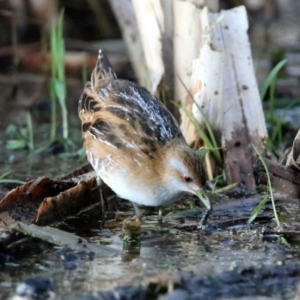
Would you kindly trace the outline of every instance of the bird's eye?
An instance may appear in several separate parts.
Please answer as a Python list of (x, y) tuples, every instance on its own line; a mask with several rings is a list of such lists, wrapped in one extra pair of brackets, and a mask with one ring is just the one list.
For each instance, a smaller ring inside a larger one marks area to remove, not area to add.
[(194, 180), (192, 178), (188, 176), (184, 176), (184, 180), (186, 183), (190, 183)]

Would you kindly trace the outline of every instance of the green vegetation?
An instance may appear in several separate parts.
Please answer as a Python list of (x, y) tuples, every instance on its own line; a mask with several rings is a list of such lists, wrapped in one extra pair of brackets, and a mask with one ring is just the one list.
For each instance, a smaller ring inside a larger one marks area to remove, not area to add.
[(248, 224), (250, 224), (254, 221), (265, 205), (267, 203), (270, 201), (270, 197), (265, 197), (255, 208), (252, 212), (252, 213), (249, 219), (248, 220)]
[[(253, 147), (263, 166), (266, 173), (268, 185), (268, 188), (272, 205), (273, 209), (274, 216), (277, 224), (277, 226), (279, 229), (281, 225), (280, 222), (277, 211), (276, 207), (275, 202), (271, 181), (270, 174), (266, 164), (262, 156), (259, 152), (257, 148), (252, 144), (252, 148)], [(268, 198), (267, 199), (263, 199), (260, 204), (256, 207), (252, 213), (250, 219), (249, 217), (248, 223), (251, 223), (256, 217), (266, 202), (267, 202)]]
[[(273, 130), (269, 133), (269, 137), (267, 143), (267, 148), (274, 149), (276, 144), (277, 145), (282, 142), (282, 128), (283, 122), (279, 118), (275, 116), (275, 90), (278, 74), (283, 67), (286, 63), (286, 59), (284, 59), (277, 63), (277, 64), (270, 73), (266, 80), (264, 82), (261, 87), (260, 96), (263, 100), (267, 95), (269, 91), (268, 104), (268, 111), (266, 114), (266, 121)], [(280, 226), (280, 222), (276, 208), (275, 203), (271, 181), (270, 174), (266, 164), (262, 156), (254, 145), (252, 145), (264, 168), (266, 173), (268, 184), (268, 188), (270, 196), (263, 199), (257, 206), (253, 211), (247, 223), (252, 223), (260, 212), (264, 205), (271, 200), (272, 206), (278, 229)]]
[(270, 88), (270, 109), (269, 113), (274, 113), (274, 98), (275, 100), (274, 94), (276, 83), (277, 78), (279, 71), (283, 68), (286, 63), (286, 59), (284, 59), (277, 64), (270, 73), (266, 80), (264, 82), (261, 87), (260, 95), (261, 99), (264, 99), (266, 95), (269, 88)]
[[(221, 163), (222, 160), (221, 157), (216, 140), (213, 133), (212, 129), (208, 120), (199, 106), (196, 104), (199, 111), (201, 115), (203, 121), (205, 125), (205, 130), (201, 127), (190, 111), (183, 107), (181, 107), (185, 113), (191, 121), (195, 127), (197, 131), (198, 134), (203, 141), (205, 146), (204, 149), (210, 153), (212, 154), (212, 155), (215, 159), (217, 163)], [(199, 153), (204, 153), (200, 151)]]
[(65, 47), (63, 35), (63, 22), (64, 12), (63, 9), (60, 13), (59, 18), (57, 24), (52, 21), (51, 28), (50, 40), (51, 44), (51, 72), (50, 93), (52, 106), (51, 129), (51, 134), (50, 138), (53, 142), (56, 138), (56, 119), (57, 121), (56, 112), (56, 100), (59, 104), (61, 109), (62, 118), (63, 138), (67, 140), (68, 138), (68, 121), (67, 117), (66, 96), (66, 89), (65, 66)]
[(9, 175), (12, 172), (10, 171), (8, 172), (7, 172), (1, 175), (0, 178), (0, 184), (14, 184), (21, 185), (27, 183), (25, 182), (20, 180), (12, 179), (5, 179), (5, 177)]
[[(15, 150), (27, 149), (31, 152), (35, 151), (37, 153), (52, 149), (53, 145), (62, 145), (65, 152), (71, 152), (74, 150), (74, 146), (72, 142), (69, 138), (68, 129), (68, 113), (66, 105), (66, 89), (65, 66), (65, 45), (63, 35), (63, 25), (64, 13), (63, 9), (60, 13), (58, 21), (53, 21), (51, 25), (50, 38), (51, 64), (51, 77), (49, 89), (51, 101), (51, 121), (50, 138), (46, 143), (35, 149), (33, 129), (30, 112), (27, 113), (27, 122), (26, 127), (17, 128), (17, 126), (12, 124), (7, 127), (6, 134), (9, 138), (6, 146), (8, 149)], [(57, 107), (57, 103), (59, 104), (62, 121), (62, 137), (57, 136), (57, 130), (58, 126), (57, 117), (58, 110)], [(87, 72), (83, 70), (83, 74)]]
[(181, 79), (182, 78), (179, 78), (182, 84), (193, 101), (199, 111), (201, 115), (201, 117), (205, 126), (205, 129), (201, 128), (201, 127), (191, 112), (181, 105), (175, 102), (174, 103), (175, 106), (182, 109), (187, 116), (195, 127), (199, 136), (203, 141), (205, 146), (204, 148), (210, 153), (212, 154), (215, 159), (217, 163), (221, 163), (222, 161), (218, 146), (212, 129), (210, 124), (207, 118), (203, 112), (203, 111), (196, 102), (193, 96), (187, 88)]
[(34, 150), (33, 131), (31, 116), (29, 112), (27, 112), (26, 119), (27, 119), (27, 123), (26, 127), (23, 127), (19, 128), (15, 125), (14, 124), (10, 124), (6, 129), (5, 135), (9, 137), (9, 139), (6, 145), (7, 149), (14, 150), (18, 150), (27, 149), (32, 152)]
[(283, 67), (286, 63), (286, 60), (282, 60), (272, 70), (267, 78), (262, 85), (260, 95), (262, 100), (267, 96), (267, 92), (269, 91), (268, 110), (266, 117), (266, 121), (269, 125), (272, 130), (269, 135), (269, 140), (268, 138), (267, 144), (268, 148), (273, 149), (277, 146), (274, 146), (282, 142), (282, 129), (283, 121), (279, 118), (275, 116), (275, 90), (278, 74)]

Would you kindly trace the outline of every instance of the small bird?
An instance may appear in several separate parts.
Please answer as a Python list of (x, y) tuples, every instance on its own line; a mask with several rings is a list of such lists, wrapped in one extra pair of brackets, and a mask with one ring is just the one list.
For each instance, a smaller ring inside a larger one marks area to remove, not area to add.
[[(149, 206), (163, 206), (179, 200), (185, 193), (197, 194), (204, 185), (202, 159), (187, 144), (174, 117), (160, 101), (145, 89), (129, 81), (118, 79), (107, 58), (100, 49), (96, 66), (91, 75), (91, 80), (87, 82), (79, 101), (78, 113), (82, 123), (82, 135), (88, 160), (93, 167), (97, 175), (120, 197), (134, 203)], [(139, 214), (137, 208), (135, 213)]]

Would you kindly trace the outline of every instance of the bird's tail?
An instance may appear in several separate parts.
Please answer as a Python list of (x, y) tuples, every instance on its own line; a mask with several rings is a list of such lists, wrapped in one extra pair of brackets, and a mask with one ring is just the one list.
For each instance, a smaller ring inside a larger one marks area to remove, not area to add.
[(98, 59), (96, 65), (91, 77), (91, 81), (92, 87), (96, 85), (99, 80), (116, 79), (117, 79), (117, 76), (110, 63), (108, 59), (101, 49), (99, 50)]

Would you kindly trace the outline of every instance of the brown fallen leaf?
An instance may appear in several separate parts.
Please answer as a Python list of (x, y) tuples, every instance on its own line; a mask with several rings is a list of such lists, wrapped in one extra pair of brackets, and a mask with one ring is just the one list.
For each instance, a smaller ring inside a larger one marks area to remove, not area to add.
[(74, 179), (78, 178), (82, 175), (87, 176), (88, 173), (93, 172), (93, 176), (91, 177), (95, 177), (96, 175), (92, 166), (90, 165), (92, 164), (87, 163), (73, 170), (73, 171), (58, 178), (60, 180)]
[(64, 191), (76, 185), (76, 183), (70, 181), (66, 181), (52, 180), (50, 178), (42, 177), (37, 178), (37, 179), (30, 181), (25, 184), (14, 189), (7, 194), (0, 202), (0, 220), (2, 220), (2, 214), (5, 213), (5, 220), (7, 220), (7, 212), (10, 217), (10, 223), (4, 225), (8, 226), (12, 222), (21, 221), (25, 223), (29, 223), (33, 222), (36, 218), (37, 212), (40, 205), (45, 197), (51, 197), (55, 196)]
[[(7, 226), (13, 224), (19, 220), (27, 224), (34, 223), (43, 226), (61, 222), (70, 216), (74, 216), (80, 212), (89, 208), (100, 201), (100, 193), (97, 184), (94, 172), (84, 173), (91, 170), (90, 165), (86, 165), (63, 177), (69, 179), (65, 180), (53, 180), (49, 178), (40, 177), (14, 189), (7, 194), (0, 202), (0, 229), (6, 230)], [(104, 183), (101, 188), (105, 196), (112, 195), (112, 191)], [(76, 173), (77, 177), (72, 177)], [(85, 174), (80, 176), (80, 174)]]
[[(73, 216), (81, 211), (90, 207), (95, 204), (100, 202), (100, 196), (99, 189), (97, 186), (96, 178), (94, 177), (86, 181), (82, 181), (75, 186), (65, 191), (54, 197), (46, 197), (39, 207), (36, 219), (35, 219), (34, 223), (42, 226), (52, 224), (57, 222), (61, 222), (69, 216)], [(104, 194), (112, 193), (110, 189), (104, 184), (102, 188)]]

